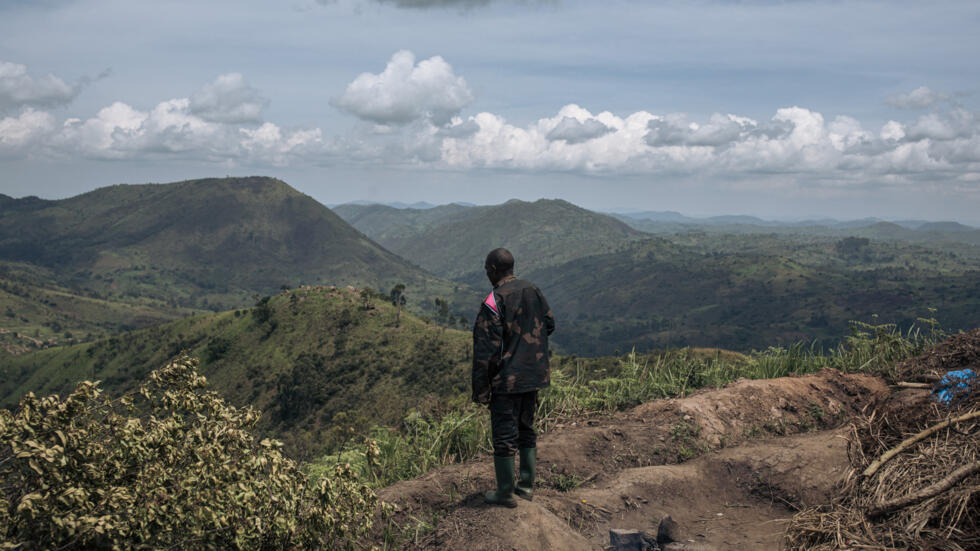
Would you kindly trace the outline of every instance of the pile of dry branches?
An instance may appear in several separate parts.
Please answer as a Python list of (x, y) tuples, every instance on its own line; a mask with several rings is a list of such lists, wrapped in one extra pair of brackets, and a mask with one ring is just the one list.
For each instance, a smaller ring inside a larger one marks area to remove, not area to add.
[[(800, 511), (794, 518), (786, 534), (785, 547), (792, 550), (867, 549), (937, 549), (961, 551), (980, 548), (980, 386), (974, 378), (973, 385), (950, 404), (940, 404), (925, 390), (908, 388), (897, 391), (874, 412), (853, 426), (850, 450), (852, 470), (842, 484), (837, 499), (828, 506)], [(975, 374), (980, 370), (974, 351), (980, 350), (980, 330), (951, 338), (927, 353), (900, 366), (902, 374), (919, 382), (935, 380), (951, 370), (971, 368)]]

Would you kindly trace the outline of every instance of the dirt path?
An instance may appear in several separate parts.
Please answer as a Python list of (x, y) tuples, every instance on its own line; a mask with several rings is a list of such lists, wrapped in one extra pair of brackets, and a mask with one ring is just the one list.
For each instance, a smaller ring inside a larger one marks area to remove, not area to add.
[(678, 524), (680, 539), (691, 549), (776, 549), (786, 523), (796, 506), (826, 502), (848, 466), (847, 444), (839, 425), (889, 392), (883, 381), (863, 375), (845, 375), (829, 369), (814, 375), (770, 380), (735, 382), (721, 389), (702, 391), (686, 398), (654, 401), (617, 415), (567, 423), (539, 439), (539, 486), (533, 502), (521, 500), (517, 509), (487, 507), (481, 494), (494, 483), (489, 457), (437, 469), (417, 479), (401, 482), (380, 491), (381, 499), (399, 506), (395, 521), (402, 533), (401, 547), (428, 549), (604, 549), (610, 528), (638, 529), (654, 535), (661, 518), (669, 514)]

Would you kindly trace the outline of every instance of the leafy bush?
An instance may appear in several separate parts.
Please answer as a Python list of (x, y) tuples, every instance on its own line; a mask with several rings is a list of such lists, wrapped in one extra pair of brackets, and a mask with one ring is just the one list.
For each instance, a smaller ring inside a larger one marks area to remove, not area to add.
[(196, 360), (183, 356), (155, 371), (135, 392), (113, 400), (102, 394), (97, 383), (83, 382), (66, 398), (25, 396), (14, 413), (0, 409), (0, 543), (2, 549), (127, 549), (131, 548), (218, 549), (354, 548), (354, 541), (369, 530), (378, 500), (349, 467), (341, 464), (312, 484), (293, 461), (281, 455), (278, 441), (266, 439), (257, 442), (250, 431), (261, 414), (252, 408), (238, 409), (225, 403), (216, 393), (205, 390), (206, 380), (196, 370)]

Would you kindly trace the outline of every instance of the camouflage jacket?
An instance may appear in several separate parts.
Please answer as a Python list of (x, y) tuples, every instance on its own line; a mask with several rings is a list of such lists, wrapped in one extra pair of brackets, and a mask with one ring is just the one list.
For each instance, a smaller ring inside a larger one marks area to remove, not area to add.
[(514, 394), (538, 390), (548, 386), (550, 382), (548, 344), (548, 337), (554, 331), (555, 323), (550, 307), (539, 289), (530, 282), (509, 276), (501, 280), (484, 301), (477, 316), (473, 331), (473, 357), (472, 380), (473, 401), (488, 404), (491, 394)]

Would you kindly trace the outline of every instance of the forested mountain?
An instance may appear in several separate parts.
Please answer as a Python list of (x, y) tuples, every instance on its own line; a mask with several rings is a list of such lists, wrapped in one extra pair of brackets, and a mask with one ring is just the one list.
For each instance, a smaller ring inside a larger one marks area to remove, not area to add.
[[(31, 197), (20, 199), (3, 198), (0, 210), (0, 287), (12, 296), (0, 296), (0, 306), (16, 312), (14, 316), (0, 317), (0, 328), (38, 340), (66, 340), (61, 331), (91, 333), (93, 324), (112, 332), (185, 315), (191, 310), (239, 307), (254, 302), (253, 294), (269, 294), (283, 285), (320, 284), (368, 286), (389, 289), (400, 282), (409, 289), (404, 293), (412, 307), (432, 310), (432, 299), (438, 297), (454, 302), (453, 297), (462, 286), (439, 279), (377, 245), (324, 206), (281, 181), (263, 177), (194, 180), (168, 184), (122, 185), (110, 186), (67, 199), (52, 201)], [(41, 297), (55, 291), (116, 304), (139, 305), (144, 311), (133, 316), (103, 315), (91, 308), (64, 319), (23, 307), (23, 301), (51, 302)], [(33, 271), (46, 274), (42, 281), (24, 282), (22, 275)]]
[(100, 380), (113, 395), (133, 388), (145, 375), (184, 350), (201, 360), (201, 370), (214, 388), (236, 405), (251, 405), (265, 412), (259, 428), (285, 441), (291, 453), (299, 455), (322, 451), (345, 440), (350, 426), (362, 430), (373, 425), (393, 423), (401, 419), (409, 407), (422, 408), (465, 393), (468, 388), (470, 335), (424, 320), (392, 305), (388, 298), (369, 290), (316, 286), (285, 291), (262, 299), (254, 307), (196, 316), (87, 343), (42, 350), (19, 356), (0, 358), (0, 407), (12, 407), (28, 390), (40, 394), (67, 392), (81, 379)]
[(374, 205), (368, 206), (345, 205), (337, 208), (338, 213), (360, 230), (390, 250), (434, 273), (473, 285), (484, 285), (483, 264), (487, 252), (497, 247), (507, 247), (518, 260), (517, 269), (524, 273), (571, 260), (586, 255), (615, 251), (629, 242), (644, 238), (644, 234), (611, 217), (584, 209), (562, 200), (542, 200), (532, 202), (512, 200), (500, 205), (477, 207), (448, 205), (426, 210), (396, 209)]
[(170, 184), (114, 185), (61, 201), (23, 201), (23, 207), (5, 208), (0, 216), (0, 259), (34, 263), (81, 279), (98, 278), (107, 283), (92, 285), (104, 294), (165, 295), (180, 285), (201, 288), (216, 296), (277, 288), (282, 284), (312, 283), (389, 285), (400, 281), (410, 285), (432, 278), (376, 245), (321, 204), (277, 179), (255, 177), (197, 180)]

